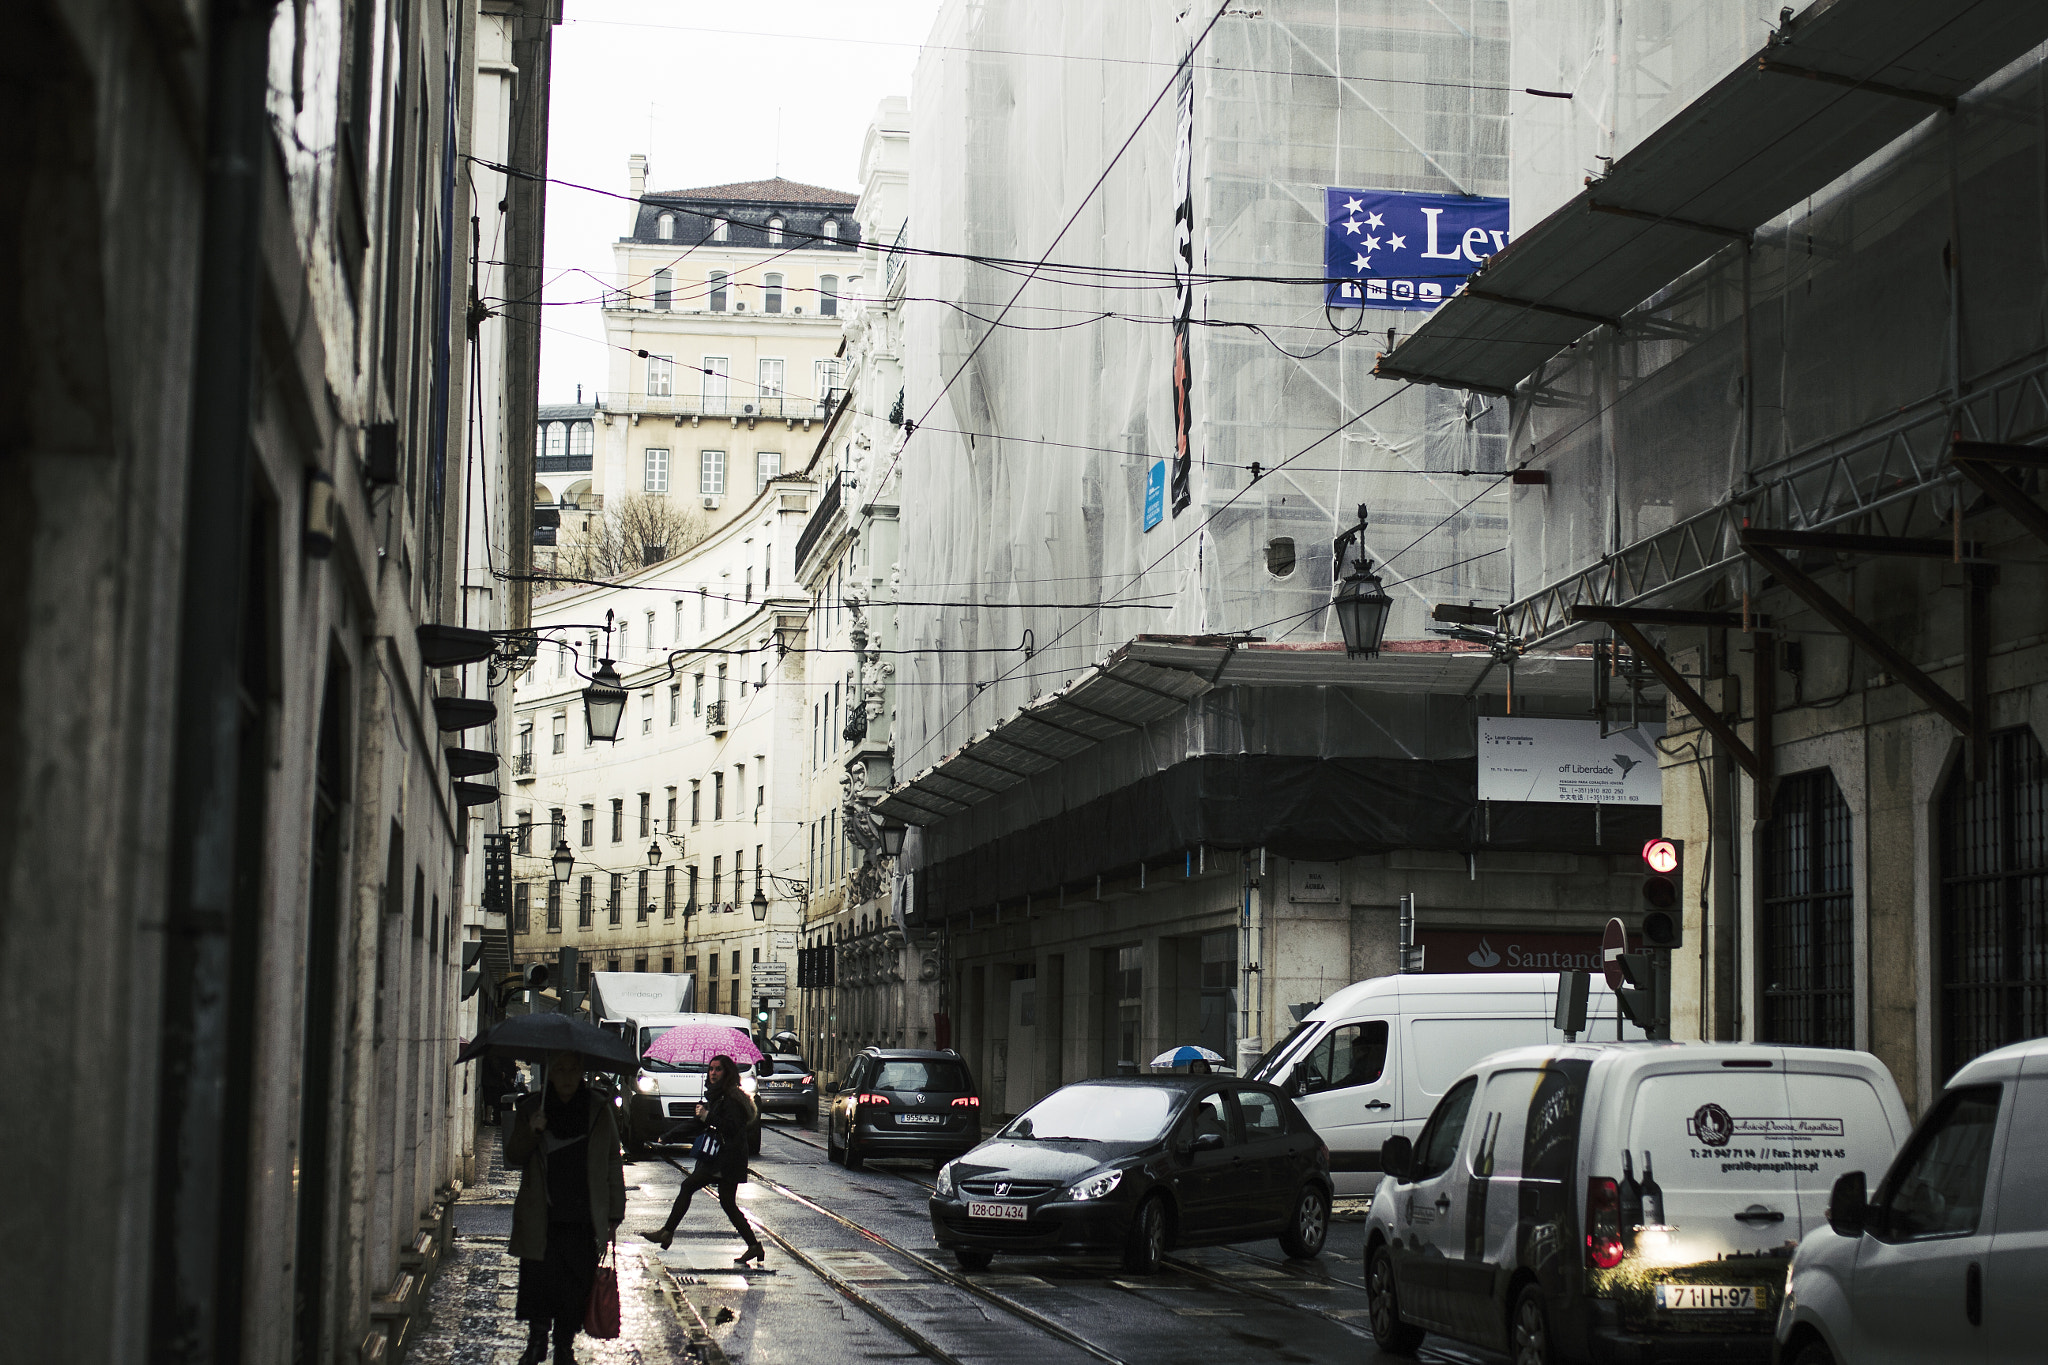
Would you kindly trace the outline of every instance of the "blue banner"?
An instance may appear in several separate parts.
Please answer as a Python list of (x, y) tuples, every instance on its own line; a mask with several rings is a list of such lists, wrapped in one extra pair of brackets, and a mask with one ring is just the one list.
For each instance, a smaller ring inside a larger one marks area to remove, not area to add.
[(1148, 466), (1145, 487), (1142, 529), (1147, 532), (1158, 525), (1163, 518), (1166, 496), (1166, 461), (1156, 459)]
[(1453, 293), (1488, 256), (1501, 251), (1508, 243), (1509, 201), (1503, 198), (1329, 188), (1326, 192), (1326, 276), (1331, 280), (1326, 301), (1334, 307), (1430, 311)]

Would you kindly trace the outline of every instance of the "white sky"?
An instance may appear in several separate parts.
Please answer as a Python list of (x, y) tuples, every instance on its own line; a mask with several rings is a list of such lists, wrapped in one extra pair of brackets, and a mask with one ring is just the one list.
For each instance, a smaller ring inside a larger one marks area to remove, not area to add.
[[(549, 162), (550, 177), (626, 194), (628, 156), (639, 151), (650, 156), (650, 191), (770, 178), (780, 165), (780, 174), (795, 180), (858, 193), (858, 155), (873, 108), (886, 95), (908, 95), (918, 49), (938, 11), (940, 0), (785, 0), (758, 8), (693, 0), (566, 0), (564, 21), (555, 31)], [(610, 279), (612, 243), (630, 223), (630, 203), (555, 183), (548, 190), (540, 402), (571, 402), (580, 381), (587, 397), (605, 385), (609, 361), (596, 305), (567, 305), (597, 296), (597, 280)]]

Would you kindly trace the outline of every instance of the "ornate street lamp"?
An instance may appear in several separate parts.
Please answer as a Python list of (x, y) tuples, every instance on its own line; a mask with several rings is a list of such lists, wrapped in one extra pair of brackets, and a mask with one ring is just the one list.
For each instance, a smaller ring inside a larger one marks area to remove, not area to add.
[(884, 855), (893, 858), (900, 857), (907, 828), (905, 823), (892, 817), (883, 816), (877, 823)]
[(565, 839), (559, 841), (551, 859), (553, 878), (557, 884), (566, 885), (570, 878), (574, 864), (574, 857)]
[(1359, 504), (1359, 524), (1335, 540), (1335, 571), (1343, 577), (1333, 602), (1348, 657), (1374, 657), (1380, 652), (1392, 602), (1363, 547), (1368, 516), (1366, 504)]
[(661, 860), (661, 852), (658, 840), (651, 840), (647, 850), (647, 860), (650, 867), (657, 866)]
[(766, 920), (769, 908), (769, 902), (763, 890), (758, 886), (750, 902), (753, 919), (757, 922), (762, 922)]
[(616, 742), (627, 702), (627, 693), (611, 660), (604, 659), (582, 694), (589, 733), (594, 741)]

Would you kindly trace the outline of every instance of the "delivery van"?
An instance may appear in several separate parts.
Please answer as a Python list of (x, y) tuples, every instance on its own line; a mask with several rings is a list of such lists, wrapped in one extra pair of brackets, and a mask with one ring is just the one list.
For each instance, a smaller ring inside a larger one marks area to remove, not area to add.
[[(1336, 992), (1315, 1009), (1253, 1071), (1250, 1078), (1278, 1085), (1290, 1096), (1329, 1148), (1337, 1196), (1369, 1195), (1380, 1183), (1380, 1146), (1393, 1135), (1413, 1138), (1449, 1085), (1471, 1064), (1500, 1049), (1566, 1041), (1554, 1025), (1558, 975), (1533, 973), (1399, 974), (1361, 981)], [(1616, 1040), (1617, 999), (1597, 975), (1588, 994), (1586, 1039)], [(1642, 1041), (1642, 1030), (1624, 1022), (1619, 1038)]]
[(1806, 1231), (1825, 1225), (1831, 1188), (1843, 1173), (1883, 1167), (1909, 1130), (1904, 1105), (1889, 1071), (1870, 1053), (1751, 1044), (1613, 1043), (1524, 1048), (1495, 1053), (1454, 1080), (1416, 1139), (1390, 1138), (1381, 1155), (1387, 1173), (1372, 1202), (1364, 1247), (1374, 1338), (1385, 1351), (1412, 1355), (1427, 1330), (1528, 1361), (1768, 1360), (1793, 1249)]
[[(662, 1137), (684, 1119), (692, 1118), (705, 1089), (707, 1067), (699, 1063), (675, 1064), (646, 1059), (647, 1050), (667, 1029), (684, 1024), (711, 1024), (727, 1026), (748, 1034), (749, 1022), (738, 1015), (699, 1013), (650, 1014), (630, 1020), (636, 1050), (642, 1055), (641, 1069), (634, 1079), (627, 1132), (628, 1145), (637, 1152), (659, 1145)], [(740, 1082), (750, 1097), (755, 1094), (757, 1082), (754, 1070), (742, 1065)], [(757, 1120), (749, 1135), (749, 1151), (758, 1154), (761, 1139)]]

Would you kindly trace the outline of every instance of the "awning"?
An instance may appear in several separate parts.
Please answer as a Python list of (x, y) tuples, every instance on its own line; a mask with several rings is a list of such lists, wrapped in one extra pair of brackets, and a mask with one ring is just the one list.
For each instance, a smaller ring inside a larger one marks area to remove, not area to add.
[(2048, 38), (2048, 5), (2039, 0), (1818, 0), (1761, 50), (1613, 164), (1612, 171), (1511, 243), (1375, 367), (1379, 376), (1506, 394), (1552, 356), (1602, 324), (1611, 324), (1728, 243), (1746, 237)]
[[(1136, 637), (1088, 674), (1005, 719), (885, 795), (874, 808), (881, 813), (921, 827), (957, 815), (1101, 743), (1180, 711), (1203, 693), (1220, 686), (1341, 686), (1392, 691), (1464, 695), (1507, 687), (1505, 672), (1485, 649), (1449, 642), (1394, 642), (1377, 659), (1348, 658), (1341, 643), (1269, 644), (1225, 636), (1147, 636)], [(1516, 697), (1589, 698), (1592, 659), (1561, 654), (1522, 658), (1513, 664)]]

